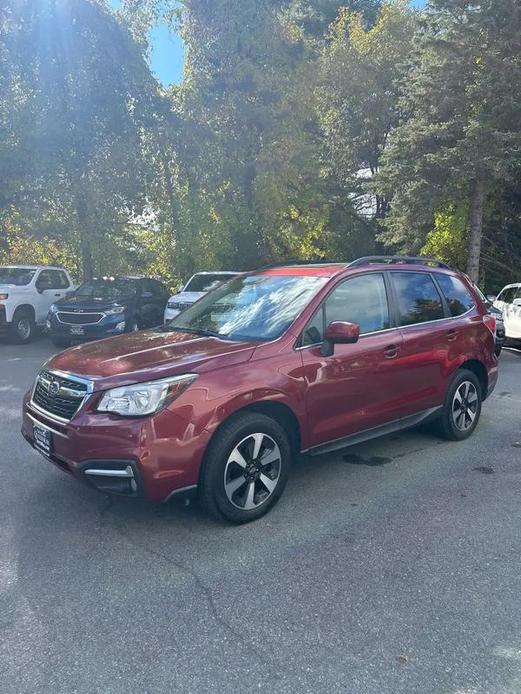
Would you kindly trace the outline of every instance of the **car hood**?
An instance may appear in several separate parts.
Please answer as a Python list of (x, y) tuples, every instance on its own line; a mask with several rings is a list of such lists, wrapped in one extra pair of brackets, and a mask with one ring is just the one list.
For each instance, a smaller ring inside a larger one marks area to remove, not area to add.
[(76, 310), (89, 311), (91, 310), (98, 311), (111, 308), (117, 305), (126, 305), (129, 301), (123, 297), (119, 300), (95, 299), (96, 298), (88, 299), (81, 297), (72, 296), (61, 299), (54, 304), (59, 308), (59, 310), (65, 311), (70, 310), (74, 311)]
[(190, 372), (201, 372), (231, 366), (250, 360), (257, 343), (233, 342), (211, 337), (200, 337), (192, 334), (151, 330), (118, 336), (73, 347), (55, 356), (46, 364), (46, 368), (58, 370), (83, 377), (93, 381), (95, 390), (158, 379), (173, 375)]
[(188, 291), (186, 292), (180, 292), (177, 294), (172, 296), (170, 299), (171, 302), (176, 302), (189, 304), (194, 303), (200, 298), (205, 295), (205, 292), (192, 292)]

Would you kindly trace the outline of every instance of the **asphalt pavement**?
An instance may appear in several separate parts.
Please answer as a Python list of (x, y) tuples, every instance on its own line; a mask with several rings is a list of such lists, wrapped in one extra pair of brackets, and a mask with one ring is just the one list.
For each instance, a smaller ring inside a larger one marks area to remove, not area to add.
[(267, 517), (240, 528), (215, 522), (198, 507), (158, 506), (130, 499), (110, 499), (74, 481), (30, 449), (20, 435), (20, 402), (42, 362), (53, 352), (46, 338), (22, 347), (0, 343), (0, 693), (104, 694), (268, 692), (374, 694), (520, 694), (521, 679), (521, 351), (505, 350), (500, 360), (500, 380), (494, 395), (485, 403), (479, 428), (466, 443), (443, 442), (425, 431), (411, 431), (320, 457), (298, 460), (282, 499)]

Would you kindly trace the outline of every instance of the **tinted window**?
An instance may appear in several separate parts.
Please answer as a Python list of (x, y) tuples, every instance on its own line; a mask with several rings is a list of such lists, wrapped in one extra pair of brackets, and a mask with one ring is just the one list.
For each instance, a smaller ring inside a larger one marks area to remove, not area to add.
[(398, 318), (401, 325), (408, 325), (440, 319), (444, 317), (444, 312), (441, 297), (430, 275), (426, 273), (403, 272), (403, 273), (396, 272), (391, 274), (397, 298)]
[(183, 291), (204, 292), (211, 291), (235, 275), (209, 274), (196, 274), (189, 282), (186, 286)]
[(508, 303), (512, 303), (515, 296), (516, 291), (516, 287), (511, 287), (503, 290), (497, 298), (497, 300)]
[(92, 280), (81, 285), (76, 291), (75, 295), (80, 298), (104, 300), (110, 301), (122, 298), (135, 296), (136, 290), (136, 282), (128, 279), (116, 279), (114, 280)]
[(474, 300), (470, 292), (459, 278), (447, 275), (437, 274), (436, 279), (448, 303), (450, 310), (452, 316), (458, 316), (463, 314), (472, 308), (475, 304)]
[(307, 345), (319, 343), (323, 340), (324, 327), (333, 321), (346, 321), (356, 323), (360, 326), (360, 334), (373, 332), (390, 328), (388, 303), (384, 280), (382, 274), (367, 274), (344, 281), (334, 289), (324, 302), (323, 306), (314, 316), (305, 329), (302, 338), (302, 344)]
[(233, 340), (269, 340), (277, 338), (285, 332), (317, 292), (326, 283), (327, 278), (306, 276), (262, 274), (236, 277), (205, 296), (167, 324), (165, 330), (185, 331), (203, 335), (208, 334)]
[(0, 270), (0, 284), (8, 284), (18, 286), (29, 285), (35, 273), (35, 269), (25, 268), (1, 267)]
[(43, 270), (38, 277), (36, 284), (37, 288), (50, 289), (58, 289), (62, 288), (61, 280), (57, 271), (51, 270)]

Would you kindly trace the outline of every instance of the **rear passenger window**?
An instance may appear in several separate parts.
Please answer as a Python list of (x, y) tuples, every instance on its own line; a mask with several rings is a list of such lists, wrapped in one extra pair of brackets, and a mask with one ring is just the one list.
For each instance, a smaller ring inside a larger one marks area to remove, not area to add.
[(463, 314), (470, 310), (475, 304), (474, 300), (470, 292), (459, 278), (447, 275), (440, 274), (436, 274), (436, 279), (447, 301), (452, 316), (458, 316)]
[(397, 298), (398, 317), (400, 325), (410, 325), (444, 318), (443, 304), (439, 293), (430, 275), (426, 273), (403, 272), (393, 272), (391, 275)]

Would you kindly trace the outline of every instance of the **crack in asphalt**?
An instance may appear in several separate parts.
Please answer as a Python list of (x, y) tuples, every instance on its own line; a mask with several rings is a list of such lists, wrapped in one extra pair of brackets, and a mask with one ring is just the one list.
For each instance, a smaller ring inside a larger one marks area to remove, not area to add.
[[(200, 591), (204, 596), (214, 621), (236, 640), (245, 651), (256, 658), (262, 665), (270, 668), (272, 678), (280, 681), (283, 677), (277, 669), (277, 663), (273, 660), (265, 658), (261, 652), (255, 648), (254, 644), (244, 639), (243, 635), (234, 628), (220, 613), (211, 591), (198, 574), (193, 565), (181, 562), (160, 551), (136, 541), (133, 537), (124, 531), (119, 524), (116, 517), (113, 513), (111, 527), (132, 546), (163, 561), (167, 564), (176, 568), (193, 579)], [(99, 519), (99, 527), (100, 535), (107, 525), (108, 513), (113, 507), (113, 498), (108, 495), (108, 504), (100, 510)]]

